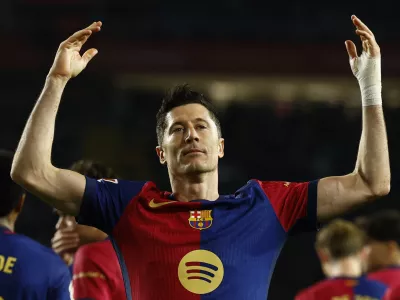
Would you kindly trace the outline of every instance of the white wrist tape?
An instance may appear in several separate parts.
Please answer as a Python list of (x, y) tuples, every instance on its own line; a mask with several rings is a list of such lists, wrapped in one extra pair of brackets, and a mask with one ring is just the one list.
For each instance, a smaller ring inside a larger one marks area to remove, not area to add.
[(357, 79), (359, 83), (361, 92), (363, 106), (382, 105), (382, 97), (381, 93), (382, 89), (381, 76), (381, 57), (370, 57), (364, 51), (361, 56), (350, 60), (350, 64), (352, 71), (354, 75)]

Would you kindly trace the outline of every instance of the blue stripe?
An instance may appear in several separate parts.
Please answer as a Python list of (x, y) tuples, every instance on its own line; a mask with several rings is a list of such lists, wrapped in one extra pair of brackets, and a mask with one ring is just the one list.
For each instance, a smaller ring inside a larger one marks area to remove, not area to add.
[(200, 266), (205, 267), (206, 267), (215, 271), (219, 270), (217, 269), (219, 268), (211, 264), (204, 262), (200, 262)]
[[(213, 278), (214, 276), (215, 278), (215, 274), (212, 273), (204, 270), (198, 270), (198, 273), (201, 273), (208, 276)], [(195, 273), (190, 273), (190, 275), (193, 274), (197, 274)]]
[(128, 272), (127, 267), (123, 258), (123, 256), (114, 238), (110, 236), (110, 240), (117, 255), (119, 263), (121, 268), (124, 284), (126, 295), (126, 299), (128, 300), (132, 300), (131, 289), (130, 281)]

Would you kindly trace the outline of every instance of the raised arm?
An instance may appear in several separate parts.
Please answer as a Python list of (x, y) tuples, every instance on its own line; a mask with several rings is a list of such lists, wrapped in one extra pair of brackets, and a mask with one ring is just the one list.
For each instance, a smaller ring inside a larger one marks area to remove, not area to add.
[(69, 80), (80, 73), (97, 53), (97, 49), (89, 49), (81, 56), (79, 52), (92, 33), (100, 31), (101, 22), (95, 22), (86, 28), (75, 33), (66, 40), (60, 44), (54, 62), (46, 79), (44, 88), (28, 120), (19, 143), (14, 159), (11, 172), (12, 179), (27, 190), (41, 199), (60, 210), (74, 215), (78, 214), (85, 187), (85, 180), (84, 176), (72, 171), (57, 168), (52, 165), (51, 156), (56, 116), (64, 88)]
[(343, 212), (354, 205), (388, 194), (390, 190), (390, 170), (387, 137), (382, 106), (381, 87), (381, 60), (380, 49), (371, 30), (356, 17), (352, 15), (352, 21), (356, 28), (356, 34), (360, 36), (363, 49), (362, 55), (358, 58), (355, 44), (351, 41), (346, 41), (346, 46), (350, 59), (351, 68), (360, 85), (362, 100), (362, 131), (356, 165), (354, 171), (347, 175), (321, 179), (318, 185), (317, 211), (319, 219), (324, 219)]

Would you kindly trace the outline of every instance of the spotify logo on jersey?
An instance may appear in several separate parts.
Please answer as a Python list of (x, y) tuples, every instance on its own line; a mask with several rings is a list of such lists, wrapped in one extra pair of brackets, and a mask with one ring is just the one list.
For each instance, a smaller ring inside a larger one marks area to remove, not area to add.
[(189, 291), (196, 294), (205, 294), (214, 291), (222, 282), (224, 274), (224, 270), (222, 262), (217, 255), (209, 251), (203, 250), (195, 250), (185, 255), (180, 262), (178, 268), (178, 277), (183, 287)]

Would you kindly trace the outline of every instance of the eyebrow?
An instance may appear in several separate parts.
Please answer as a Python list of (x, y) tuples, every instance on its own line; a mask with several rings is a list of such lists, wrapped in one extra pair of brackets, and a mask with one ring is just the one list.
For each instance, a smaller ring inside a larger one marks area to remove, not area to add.
[(196, 118), (195, 121), (198, 122), (203, 122), (207, 124), (209, 124), (209, 122), (202, 118)]
[[(176, 126), (179, 125), (184, 126), (184, 122), (180, 121), (175, 121), (177, 122), (172, 123), (170, 127), (170, 129), (171, 129)], [(209, 122), (202, 118), (197, 118), (193, 120), (196, 122), (203, 122), (207, 124), (208, 126)]]

